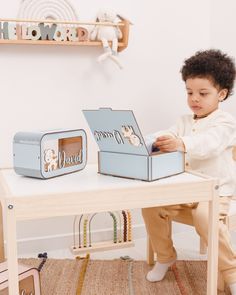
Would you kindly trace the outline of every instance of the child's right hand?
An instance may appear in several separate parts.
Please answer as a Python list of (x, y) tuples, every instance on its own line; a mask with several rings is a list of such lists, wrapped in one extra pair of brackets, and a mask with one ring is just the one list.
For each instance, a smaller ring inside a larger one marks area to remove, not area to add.
[(169, 135), (165, 135), (157, 138), (155, 142), (154, 141), (153, 146), (159, 149), (160, 151), (165, 152), (182, 151), (184, 152), (185, 151), (185, 147), (183, 142), (181, 138), (176, 138)]

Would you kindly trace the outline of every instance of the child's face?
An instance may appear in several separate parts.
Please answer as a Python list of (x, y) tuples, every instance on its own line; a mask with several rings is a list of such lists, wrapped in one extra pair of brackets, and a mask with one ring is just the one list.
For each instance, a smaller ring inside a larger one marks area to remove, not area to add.
[(220, 101), (221, 101), (226, 97), (227, 93), (227, 89), (225, 89), (219, 90), (212, 82), (212, 81), (206, 78), (201, 78), (195, 77), (197, 78), (190, 78), (186, 80), (186, 87), (188, 95), (188, 104), (190, 108), (197, 117), (201, 117), (209, 114), (217, 109), (218, 109), (218, 105)]

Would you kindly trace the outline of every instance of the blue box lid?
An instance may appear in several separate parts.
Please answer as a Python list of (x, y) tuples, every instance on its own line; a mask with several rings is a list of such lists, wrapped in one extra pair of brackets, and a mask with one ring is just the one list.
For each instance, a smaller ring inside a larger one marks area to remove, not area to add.
[(84, 115), (88, 123), (92, 133), (101, 151), (124, 153), (143, 155), (147, 155), (149, 154), (142, 135), (134, 115), (131, 110), (113, 110), (110, 108), (101, 108), (97, 110), (83, 110)]

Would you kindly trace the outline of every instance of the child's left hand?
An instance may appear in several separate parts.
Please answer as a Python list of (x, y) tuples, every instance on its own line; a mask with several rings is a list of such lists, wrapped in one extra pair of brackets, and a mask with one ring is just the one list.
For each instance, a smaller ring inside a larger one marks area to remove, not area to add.
[(181, 151), (183, 152), (185, 151), (185, 147), (183, 142), (181, 138), (175, 138), (171, 136), (167, 135), (165, 135), (157, 138), (153, 145), (158, 148), (159, 148), (160, 151), (165, 152)]

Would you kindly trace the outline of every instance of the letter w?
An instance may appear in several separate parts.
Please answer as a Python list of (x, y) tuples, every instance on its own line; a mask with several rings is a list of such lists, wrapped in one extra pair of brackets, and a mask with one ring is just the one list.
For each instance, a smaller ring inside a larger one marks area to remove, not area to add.
[(57, 26), (56, 24), (52, 24), (51, 28), (49, 25), (45, 26), (44, 23), (40, 23), (39, 25), (41, 33), (41, 36), (42, 40), (53, 40), (53, 39)]

